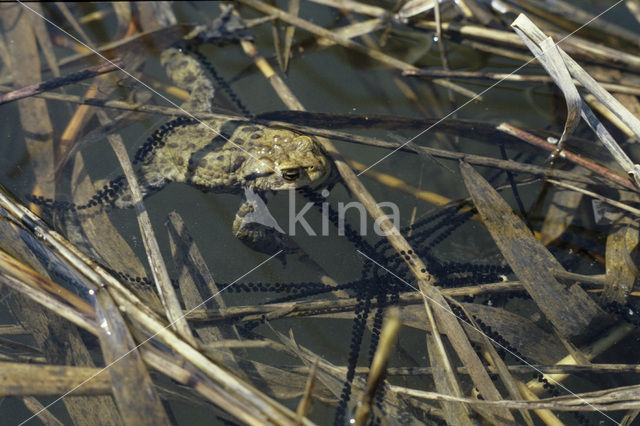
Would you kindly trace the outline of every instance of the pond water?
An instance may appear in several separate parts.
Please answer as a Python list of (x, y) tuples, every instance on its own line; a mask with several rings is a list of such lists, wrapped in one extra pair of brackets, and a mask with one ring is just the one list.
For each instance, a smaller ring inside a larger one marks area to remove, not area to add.
[[(177, 212), (191, 234), (228, 307), (262, 306), (275, 300), (318, 301), (352, 297), (357, 307), (339, 311), (324, 307), (313, 313), (264, 321), (233, 320), (241, 339), (279, 341), (276, 330), (330, 363), (345, 368), (340, 377), (318, 378), (325, 402), (315, 401), (309, 419), (319, 424), (343, 424), (360, 393), (343, 385), (348, 369), (369, 366), (385, 310), (401, 296), (416, 292), (416, 278), (390, 245), (374, 230), (374, 220), (357, 207), (357, 198), (334, 172), (331, 183), (315, 188), (316, 199), (338, 214), (347, 202), (355, 205), (344, 212), (346, 236), (333, 221), (327, 225), (320, 206), (312, 207), (301, 216), (314, 232), (310, 233), (296, 217), (313, 198), (300, 192), (279, 191), (268, 202), (269, 212), (299, 248), (293, 253), (270, 258), (276, 252), (260, 253), (233, 236), (232, 227), (237, 210), (243, 202), (241, 194), (206, 193), (186, 184), (172, 183), (144, 200), (160, 249), (176, 288), (183, 266), (173, 261), (168, 225), (169, 213)], [(412, 142), (416, 145), (546, 167), (550, 166), (548, 152), (506, 136), (487, 135), (480, 127), (503, 122), (540, 132), (561, 133), (566, 112), (560, 92), (548, 83), (502, 82), (484, 93), (496, 81), (452, 80), (456, 86), (481, 95), (478, 99), (427, 80), (406, 77), (366, 55), (339, 46), (319, 47), (309, 33), (296, 28), (288, 71), (282, 73), (275, 56), (272, 23), (254, 21), (263, 15), (246, 6), (240, 8), (242, 16), (254, 25), (250, 29), (256, 47), (308, 111), (337, 114), (335, 130), (394, 143)], [(359, 177), (376, 202), (395, 208), (395, 223), (442, 288), (459, 288), (519, 280), (480, 219), (455, 202), (469, 198), (458, 161), (331, 138), (341, 155), (371, 168)], [(55, 163), (50, 160), (32, 160), (36, 137), (23, 129), (24, 114), (15, 102), (0, 106), (0, 183), (26, 204), (35, 187), (55, 189), (55, 200), (81, 202), (92, 193), (73, 198), (78, 163), (74, 155), (55, 180), (41, 168)], [(238, 43), (198, 45), (197, 50), (214, 66), (223, 83), (215, 82), (214, 110), (241, 115), (230, 96), (237, 97), (252, 115), (288, 110), (285, 104)], [(71, 224), (70, 213), (34, 205), (49, 224), (113, 272), (133, 272), (132, 265), (144, 265), (143, 279), (151, 276), (134, 209), (111, 209), (105, 213), (138, 260), (125, 259), (116, 265), (108, 251), (113, 238)], [(592, 276), (605, 273), (606, 239), (616, 229), (610, 223), (596, 223), (591, 199), (585, 196), (573, 209), (571, 224), (547, 247), (568, 272)], [(121, 53), (125, 68), (135, 79), (118, 71), (109, 74), (118, 85), (105, 96), (131, 104), (140, 98), (150, 105), (174, 107), (185, 101), (165, 88), (173, 84), (164, 72), (157, 49), (149, 48), (141, 58)], [(494, 187), (533, 231), (540, 231), (558, 190), (538, 176), (475, 165), (475, 169)], [(375, 42), (387, 39), (382, 51), (422, 69), (443, 69), (436, 33), (413, 23), (434, 18), (430, 12), (409, 24), (383, 25), (373, 33)], [(175, 424), (230, 424), (221, 411), (187, 388), (154, 372), (153, 376)], [(421, 302), (403, 304), (403, 326), (390, 362), (391, 368), (431, 366), (425, 342), (426, 317)], [(523, 61), (485, 52), (447, 34), (445, 45), (449, 67), (454, 70), (493, 73), (510, 73), (523, 65)], [(92, 132), (101, 135), (79, 149), (91, 180), (111, 179), (123, 173), (96, 115), (91, 115), (75, 140)], [(554, 328), (523, 290), (489, 293), (456, 300), (515, 313), (546, 336), (553, 336)], [(505, 357), (507, 365), (552, 364), (559, 359), (535, 358), (537, 352), (567, 353), (557, 336), (530, 349), (531, 336), (517, 335), (518, 322), (493, 329), (493, 338), (505, 343), (501, 349), (516, 352)], [(451, 120), (471, 120), (479, 126), (477, 135), (438, 131), (440, 125), (406, 126), (340, 124), (338, 118), (369, 114), (421, 119), (446, 117)], [(101, 19), (79, 24), (94, 47), (109, 43), (121, 29), (112, 3), (67, 6), (76, 20), (102, 11)], [(46, 26), (56, 60), (87, 51), (57, 28), (78, 35), (62, 8), (42, 3), (40, 13), (53, 23)], [(540, 397), (600, 390), (633, 383), (637, 376), (588, 374), (571, 377)], [(131, 158), (155, 130), (173, 117), (160, 114), (138, 114), (118, 129)], [(442, 408), (435, 402), (436, 414), (427, 415), (419, 400), (408, 397), (399, 405), (402, 418), (381, 403), (383, 423), (442, 422)], [(304, 366), (300, 359), (274, 346), (237, 350), (246, 359), (290, 371)], [(174, 3), (170, 7), (179, 23), (210, 24), (220, 13), (220, 2)], [(45, 106), (51, 121), (52, 135), (42, 137), (57, 146), (79, 106), (73, 102), (48, 99)], [(581, 123), (569, 148), (617, 171), (621, 171), (585, 125)], [(335, 8), (302, 1), (299, 17), (324, 28), (337, 28), (353, 22)], [(637, 364), (637, 338), (628, 337), (595, 362)], [(555, 413), (566, 425), (620, 421), (624, 411), (605, 414)], [(398, 374), (386, 377), (390, 384), (431, 391), (436, 389), (430, 374)], [(33, 415), (18, 399), (8, 398), (0, 403), (0, 417), (16, 425)], [(621, 5), (602, 18), (638, 34), (638, 24)], [(9, 307), (16, 293), (3, 287), (0, 323), (16, 323)], [(94, 80), (85, 80), (54, 91), (84, 97)], [(612, 6), (609, 1), (571, 3), (593, 14)], [(620, 200), (620, 187), (602, 184), (589, 187), (595, 191)], [(278, 401), (295, 411), (307, 372), (303, 373), (296, 394)], [(49, 408), (64, 424), (73, 422), (60, 401)], [(99, 62), (93, 58), (60, 69), (63, 76)], [(85, 335), (95, 365), (103, 365), (99, 347)], [(470, 396), (473, 385), (467, 374), (458, 374), (464, 396)], [(382, 173), (402, 180), (403, 191), (377, 178)], [(3, 86), (11, 83), (10, 65), (5, 62), (0, 75)], [(518, 73), (544, 75), (539, 65), (528, 64)], [(598, 339), (586, 333), (571, 344), (581, 347)], [(450, 4), (442, 5), (444, 21), (458, 15)], [(100, 108), (114, 121), (127, 110)], [(450, 199), (451, 203), (427, 201), (418, 192)], [(556, 169), (589, 173), (561, 161)], [(8, 39), (8, 21), (4, 18), (5, 44), (10, 51), (15, 40)], [(140, 27), (143, 8), (138, 4), (132, 9)], [(456, 366), (461, 363), (447, 340), (446, 348)], [(525, 382), (539, 372), (532, 370), (516, 376)], [(19, 242), (6, 239), (0, 246), (8, 251)], [(492, 313), (474, 313), (489, 325)], [(24, 334), (15, 339), (33, 346), (35, 342)], [(40, 61), (46, 70), (45, 48), (40, 44)], [(20, 10), (34, 20), (42, 19), (25, 7)], [(264, 382), (253, 377), (255, 387), (267, 392)], [(342, 292), (330, 293), (328, 284), (342, 286)], [(505, 399), (511, 399), (502, 384), (495, 383)], [(277, 25), (281, 45), (286, 25)], [(617, 140), (626, 141), (621, 131), (611, 130)], [(130, 68), (127, 62), (141, 59), (138, 68)], [(394, 2), (376, 2), (390, 11)], [(56, 398), (38, 398), (45, 407)], [(44, 70), (41, 80), (53, 78), (52, 72)], [(636, 146), (623, 145), (633, 156)], [(350, 19), (364, 20), (368, 17), (355, 14)], [(635, 193), (624, 201), (638, 202)], [(625, 73), (626, 82), (633, 80), (633, 73)], [(16, 361), (16, 349), (6, 359)], [(152, 94), (139, 81), (154, 87)]]

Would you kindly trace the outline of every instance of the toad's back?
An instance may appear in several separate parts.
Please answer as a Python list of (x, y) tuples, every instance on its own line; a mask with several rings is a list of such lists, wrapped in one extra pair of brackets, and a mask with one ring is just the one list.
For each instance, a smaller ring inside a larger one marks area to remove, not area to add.
[[(289, 188), (314, 187), (322, 183), (330, 173), (330, 162), (314, 138), (286, 129), (266, 126), (235, 120), (212, 120), (201, 122), (183, 119), (180, 124), (164, 127), (161, 135), (153, 138), (141, 148), (135, 159), (142, 163), (138, 174), (143, 196), (160, 189), (170, 182), (181, 182), (195, 186), (202, 190), (213, 192), (234, 193), (246, 188), (256, 191), (280, 190)], [(130, 191), (119, 191), (121, 197), (113, 203), (118, 207), (128, 207), (131, 203)]]

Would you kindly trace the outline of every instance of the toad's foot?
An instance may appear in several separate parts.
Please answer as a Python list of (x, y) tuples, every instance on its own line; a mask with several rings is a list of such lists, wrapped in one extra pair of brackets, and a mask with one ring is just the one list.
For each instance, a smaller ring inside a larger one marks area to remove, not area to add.
[[(275, 220), (268, 211), (262, 200), (258, 199), (249, 199), (243, 203), (236, 214), (233, 224), (232, 229), (234, 236), (246, 245), (256, 251), (268, 254), (272, 254), (281, 251), (285, 254), (289, 254), (297, 251), (297, 245), (292, 241), (288, 235), (284, 233)], [(284, 256), (280, 258), (284, 262)]]

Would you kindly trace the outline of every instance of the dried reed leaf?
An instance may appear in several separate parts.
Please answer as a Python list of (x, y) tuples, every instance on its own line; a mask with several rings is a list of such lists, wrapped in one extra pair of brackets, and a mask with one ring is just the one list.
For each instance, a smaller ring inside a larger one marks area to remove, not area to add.
[(317, 370), (318, 366), (319, 358), (318, 358), (311, 367), (305, 386), (304, 394), (302, 396), (298, 404), (296, 411), (299, 420), (300, 420), (307, 415), (311, 407), (315, 387)]
[(121, 313), (108, 292), (100, 290), (96, 297), (96, 318), (101, 327), (101, 332), (98, 336), (103, 357), (109, 372), (112, 382), (112, 394), (125, 424), (148, 425), (171, 425), (169, 418), (157, 393), (135, 342)]
[[(370, 33), (384, 26), (384, 23), (379, 19), (372, 19), (360, 22), (357, 22), (341, 27), (334, 29), (334, 33), (341, 37), (348, 39), (359, 37)], [(317, 44), (323, 47), (328, 47), (337, 44), (333, 41), (326, 38), (319, 38)]]
[(485, 224), (503, 255), (539, 308), (551, 322), (562, 336), (570, 338), (586, 334), (595, 323), (594, 321), (602, 317), (602, 312), (586, 293), (578, 288), (570, 292), (554, 278), (551, 270), (556, 269), (563, 270), (562, 266), (533, 235), (523, 222), (513, 213), (510, 207), (482, 176), (466, 163), (461, 163), (460, 168), (467, 188)]
[[(640, 120), (630, 112), (617, 100), (603, 88), (590, 76), (568, 55), (558, 48), (563, 60), (572, 76), (575, 78), (603, 104), (608, 108), (633, 131), (636, 137), (640, 137)], [(582, 116), (623, 169), (634, 177), (636, 184), (640, 186), (640, 166), (634, 164), (598, 120), (587, 105), (583, 103), (581, 112)], [(532, 42), (527, 44), (530, 49), (532, 48), (536, 57), (540, 57), (534, 46), (539, 45), (546, 39), (544, 33), (531, 22), (526, 16), (521, 14), (511, 25), (524, 39), (528, 39)]]
[[(583, 100), (594, 110), (604, 117), (621, 131), (629, 138), (634, 138), (635, 136), (632, 130), (625, 124), (605, 106), (601, 103), (591, 94), (586, 94)], [(621, 95), (630, 99), (625, 102), (628, 105), (635, 101), (637, 103), (637, 98), (630, 93), (627, 95)], [(621, 100), (621, 96), (618, 92), (616, 95), (616, 99)]]
[(553, 192), (551, 199), (551, 203), (546, 213), (540, 232), (540, 240), (543, 245), (547, 245), (561, 236), (572, 223), (576, 213), (579, 204), (582, 199), (582, 194), (574, 191), (560, 189)]
[(435, 3), (441, 0), (407, 0), (402, 6), (396, 15), (396, 19), (402, 22), (410, 18), (420, 14), (434, 9)]
[[(28, 13), (24, 13), (23, 7), (18, 4), (3, 4), (1, 8), (0, 19), (5, 30), (4, 37), (7, 42), (10, 55), (10, 63), (7, 64), (12, 71), (14, 86), (23, 87), (42, 81), (40, 60), (32, 25)], [(18, 104), (21, 125), (26, 135), (25, 141), (37, 183), (36, 192), (50, 196), (54, 193), (53, 183), (45, 176), (53, 171), (53, 129), (45, 101), (41, 99), (30, 98), (21, 100)]]
[(381, 18), (387, 18), (391, 17), (391, 13), (385, 9), (380, 7), (364, 3), (351, 0), (311, 0), (312, 2), (329, 6), (365, 15)]
[(564, 62), (561, 57), (559, 49), (549, 36), (537, 45), (522, 31), (514, 25), (514, 29), (527, 46), (550, 75), (563, 94), (565, 98), (567, 109), (567, 116), (561, 137), (558, 142), (558, 151), (562, 149), (566, 140), (567, 136), (573, 132), (579, 123), (580, 114), (582, 106), (582, 101)]
[(552, 183), (557, 186), (564, 188), (570, 189), (577, 192), (584, 194), (606, 203), (617, 208), (630, 213), (636, 216), (640, 216), (640, 210), (625, 203), (620, 202), (585, 189), (553, 179), (547, 179), (548, 182)]
[[(295, 26), (291, 25), (288, 25), (285, 31), (285, 36), (283, 52), (283, 72), (286, 72), (288, 68), (289, 60), (291, 56), (291, 48), (295, 31)], [(298, 16), (300, 8), (300, 0), (289, 0), (288, 8), (288, 12), (293, 16)]]
[[(473, 405), (484, 405), (505, 408), (515, 408), (535, 410), (546, 409), (557, 411), (612, 411), (628, 409), (639, 409), (640, 401), (637, 396), (640, 386), (634, 385), (632, 386), (622, 387), (593, 392), (574, 394), (567, 396), (549, 398), (533, 401), (511, 401), (507, 400), (497, 401), (490, 401), (468, 398), (461, 398), (397, 386), (392, 386), (393, 390), (401, 394), (433, 400), (465, 403)], [(546, 424), (561, 425), (565, 424), (558, 421)], [(606, 415), (609, 420), (616, 422), (612, 418)]]
[(26, 397), (22, 399), (22, 400), (26, 408), (30, 411), (46, 426), (63, 426), (64, 424), (59, 420), (44, 406), (34, 397)]
[[(478, 333), (482, 339), (485, 357), (489, 362), (497, 370), (501, 380), (512, 399), (524, 399), (518, 387), (518, 380), (513, 377), (508, 368), (505, 362), (499, 354), (487, 335), (483, 333)], [(524, 410), (519, 411), (527, 426), (533, 426), (533, 421), (530, 414)], [(472, 325), (477, 329), (480, 329), (474, 317), (461, 306), (461, 308), (466, 316), (470, 320)]]
[(95, 319), (95, 313), (93, 307), (83, 299), (42, 275), (27, 265), (19, 261), (0, 249), (0, 282), (23, 294), (53, 311), (58, 313), (66, 319), (83, 328), (94, 333), (99, 329)]
[(616, 302), (622, 305), (626, 304), (630, 293), (638, 276), (638, 269), (631, 259), (631, 255), (638, 245), (639, 241), (639, 233), (637, 223), (634, 219), (624, 218), (622, 220), (607, 237), (606, 248), (606, 275), (607, 279), (602, 298), (605, 303)]
[(128, 2), (119, 2), (110, 2), (113, 8), (117, 19), (117, 26), (116, 31), (112, 39), (114, 40), (118, 40), (126, 36), (131, 24), (132, 16), (131, 4)]
[(538, 59), (543, 64), (562, 92), (565, 98), (567, 110), (567, 116), (561, 137), (558, 142), (558, 150), (561, 150), (568, 136), (573, 133), (579, 124), (582, 101), (575, 85), (560, 55), (558, 48), (549, 36), (540, 44), (545, 60)]
[(635, 45), (638, 43), (638, 35), (631, 31), (619, 25), (607, 21), (606, 18), (601, 16), (597, 17), (588, 12), (583, 8), (576, 5), (573, 5), (561, 0), (555, 0), (551, 3), (538, 0), (516, 0), (517, 4), (527, 10), (530, 10), (534, 13), (542, 13), (547, 18), (569, 28), (574, 26), (568, 25), (567, 21), (576, 23), (587, 28), (587, 30), (598, 31), (606, 35), (607, 41), (619, 43), (619, 40), (624, 40)]
[(372, 411), (371, 405), (376, 392), (386, 373), (387, 365), (395, 347), (397, 337), (402, 325), (397, 307), (388, 312), (386, 319), (380, 334), (380, 338), (371, 365), (365, 390), (360, 397), (355, 414), (355, 424), (359, 426), (366, 425)]
[(9, 396), (26, 396), (30, 395), (51, 396), (57, 396), (81, 385), (74, 393), (85, 395), (106, 395), (111, 393), (111, 379), (108, 371), (100, 375), (101, 368), (77, 367), (58, 365), (43, 365), (6, 362), (0, 362), (0, 375), (3, 379), (0, 383), (0, 397)]
[[(540, 329), (535, 323), (528, 319), (500, 308), (496, 308), (480, 304), (461, 303), (465, 310), (501, 336), (508, 342), (510, 347), (527, 359), (544, 364), (552, 364), (567, 355), (567, 351), (555, 336)], [(473, 335), (478, 334), (476, 330), (466, 328), (467, 332)], [(477, 341), (477, 336), (472, 338)]]

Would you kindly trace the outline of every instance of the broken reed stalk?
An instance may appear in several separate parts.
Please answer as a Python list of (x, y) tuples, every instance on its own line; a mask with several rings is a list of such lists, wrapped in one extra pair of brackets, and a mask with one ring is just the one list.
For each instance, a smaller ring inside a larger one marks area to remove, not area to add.
[[(609, 169), (582, 157), (563, 148), (560, 157), (579, 165), (613, 182), (633, 191), (637, 191), (636, 186), (627, 178), (613, 172)], [(557, 146), (546, 141), (534, 135), (507, 123), (502, 123), (495, 128), (501, 131), (524, 141), (530, 144), (546, 150), (550, 152), (556, 152)]]
[[(411, 70), (403, 71), (403, 76), (408, 76), (422, 78), (447, 78), (463, 80), (483, 80), (496, 81), (496, 80), (513, 82), (534, 83), (549, 83), (553, 82), (552, 78), (547, 75), (515, 74), (465, 71), (421, 69), (417, 71)], [(604, 88), (610, 91), (615, 92), (640, 96), (640, 87), (599, 81), (598, 83)], [(578, 80), (574, 79), (573, 83), (580, 87), (584, 87)]]
[[(511, 25), (532, 52), (545, 67), (568, 100), (568, 92), (576, 92), (575, 86), (571, 84), (570, 75), (580, 81), (586, 89), (632, 130), (636, 136), (640, 138), (640, 120), (603, 88), (574, 60), (560, 48), (524, 15), (520, 14)], [(632, 177), (636, 185), (640, 187), (640, 165), (634, 164), (596, 117), (588, 106), (578, 99), (579, 114), (588, 124), (619, 165)], [(564, 80), (560, 74), (564, 74), (568, 77)], [(576, 114), (575, 111), (570, 110), (570, 114)], [(551, 46), (551, 49), (544, 46)]]
[(55, 312), (76, 325), (97, 335), (99, 328), (95, 320), (95, 312), (92, 306), (78, 296), (38, 273), (30, 267), (14, 258), (0, 249), (0, 282), (17, 291)]
[(106, 395), (111, 394), (112, 381), (108, 373), (100, 375), (102, 368), (53, 365), (44, 365), (10, 362), (0, 362), (0, 375), (3, 379), (0, 385), (0, 397), (13, 396), (28, 396), (32, 395), (45, 396), (56, 396), (66, 393), (69, 389), (78, 388), (73, 395)]
[(547, 179), (547, 181), (555, 185), (578, 192), (591, 197), (602, 201), (613, 206), (628, 212), (636, 216), (640, 216), (640, 210), (632, 207), (628, 205), (596, 193), (579, 187), (552, 179)]
[(355, 425), (362, 426), (366, 425), (371, 413), (371, 404), (375, 396), (377, 390), (383, 380), (389, 359), (395, 347), (396, 340), (402, 324), (398, 309), (394, 308), (388, 312), (385, 323), (382, 329), (378, 345), (372, 361), (368, 377), (366, 389), (362, 394), (357, 404), (355, 415)]
[(297, 420), (300, 421), (305, 417), (306, 417), (310, 409), (312, 403), (316, 380), (317, 371), (320, 358), (318, 357), (312, 365), (310, 369), (305, 387), (304, 393), (300, 400), (300, 401), (296, 410)]
[[(640, 71), (640, 57), (616, 49), (606, 48), (576, 37), (562, 39), (567, 35), (552, 32), (548, 32), (556, 41), (563, 39), (562, 48), (569, 54), (579, 59), (584, 60), (608, 67), (617, 66), (633, 71)], [(442, 30), (446, 33), (458, 34), (466, 39), (484, 40), (491, 42), (493, 47), (500, 46), (507, 46), (519, 49), (524, 49), (525, 45), (516, 34), (510, 31), (488, 28), (480, 26), (448, 22), (442, 24)], [(415, 23), (415, 27), (431, 30), (437, 30), (434, 21), (420, 21)], [(532, 57), (528, 57), (525, 61), (530, 61)]]
[[(614, 394), (609, 397), (605, 395), (601, 396), (602, 391), (575, 394), (575, 396), (568, 396), (550, 398), (533, 401), (527, 400), (507, 400), (495, 401), (467, 398), (459, 398), (432, 392), (391, 385), (390, 389), (400, 394), (430, 400), (456, 402), (482, 406), (492, 406), (504, 408), (533, 410), (572, 411), (588, 412), (601, 411), (635, 410), (640, 409), (640, 401), (630, 398), (631, 394), (638, 392), (638, 386), (632, 386), (616, 388), (605, 391)], [(620, 396), (626, 396), (627, 400), (619, 403), (611, 402), (616, 392), (620, 392)], [(551, 424), (561, 426), (566, 423), (558, 421)], [(589, 401), (588, 404), (582, 401)], [(612, 420), (609, 416), (605, 416)]]
[(113, 63), (107, 62), (61, 77), (54, 78), (50, 80), (28, 86), (0, 95), (0, 105), (4, 104), (52, 90), (65, 86), (77, 83), (84, 80), (96, 77), (96, 76), (116, 70), (124, 66), (124, 62), (114, 59)]

